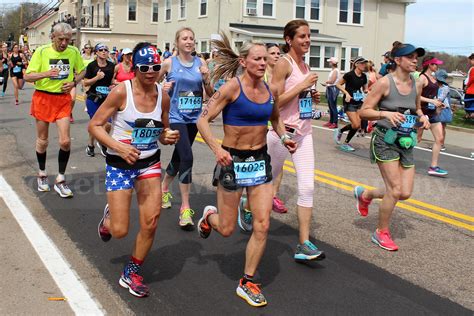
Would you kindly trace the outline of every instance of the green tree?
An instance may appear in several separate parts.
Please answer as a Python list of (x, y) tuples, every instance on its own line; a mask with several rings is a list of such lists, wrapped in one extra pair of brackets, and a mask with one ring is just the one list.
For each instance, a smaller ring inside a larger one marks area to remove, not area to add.
[(21, 4), (6, 11), (3, 16), (2, 20), (2, 24), (0, 30), (0, 41), (7, 41), (9, 34), (13, 34), (14, 41), (17, 42), (21, 33), (24, 32), (25, 28), (35, 19), (41, 16), (41, 14), (44, 14), (44, 4), (26, 2)]

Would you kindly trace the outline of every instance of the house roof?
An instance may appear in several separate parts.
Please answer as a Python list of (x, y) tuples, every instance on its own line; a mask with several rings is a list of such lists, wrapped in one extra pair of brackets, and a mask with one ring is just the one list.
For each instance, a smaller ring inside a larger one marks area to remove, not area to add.
[[(252, 36), (272, 38), (277, 38), (283, 40), (283, 35), (284, 27), (271, 26), (257, 25), (237, 23), (229, 23), (229, 27), (230, 31), (241, 34)], [(313, 40), (317, 39), (318, 41), (331, 42), (341, 43), (345, 41), (345, 39), (329, 35), (321, 34), (318, 29), (311, 29), (311, 36)]]
[(52, 8), (49, 10), (41, 16), (39, 17), (28, 25), (27, 28), (30, 29), (35, 28), (42, 24), (56, 13), (57, 13), (57, 8)]

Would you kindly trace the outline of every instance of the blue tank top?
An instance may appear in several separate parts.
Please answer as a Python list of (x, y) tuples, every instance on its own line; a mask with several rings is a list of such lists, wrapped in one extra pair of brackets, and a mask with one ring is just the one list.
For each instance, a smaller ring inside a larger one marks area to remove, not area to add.
[(240, 93), (237, 99), (226, 106), (223, 111), (223, 122), (225, 125), (242, 126), (267, 126), (268, 120), (269, 120), (273, 110), (273, 100), (271, 92), (267, 84), (264, 82), (265, 86), (270, 94), (268, 100), (264, 103), (256, 103), (248, 99), (244, 92), (239, 78), (237, 77), (240, 88)]
[(201, 111), (203, 98), (202, 75), (199, 69), (201, 62), (200, 58), (195, 56), (193, 62), (192, 66), (188, 67), (182, 64), (176, 56), (171, 58), (171, 69), (167, 76), (167, 81), (175, 81), (169, 92), (170, 98), (170, 108), (169, 117), (170, 123), (196, 123)]

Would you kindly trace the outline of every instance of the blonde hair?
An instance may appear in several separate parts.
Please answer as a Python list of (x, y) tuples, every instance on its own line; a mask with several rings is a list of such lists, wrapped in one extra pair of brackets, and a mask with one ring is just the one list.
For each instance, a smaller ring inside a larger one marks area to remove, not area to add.
[(193, 35), (193, 39), (195, 39), (195, 34), (193, 30), (189, 27), (182, 27), (176, 31), (175, 36), (175, 46), (178, 53), (179, 55), (179, 49), (178, 44), (179, 36), (180, 38), (182, 32), (187, 31), (191, 32)]
[(249, 54), (250, 49), (256, 46), (263, 46), (266, 50), (266, 46), (265, 42), (253, 40), (244, 42), (239, 50), (238, 54), (233, 50), (228, 36), (222, 32), (220, 33), (222, 40), (211, 40), (211, 44), (216, 51), (216, 65), (211, 80), (216, 81), (222, 78), (228, 78), (235, 77), (237, 72), (240, 67), (240, 58), (245, 59)]

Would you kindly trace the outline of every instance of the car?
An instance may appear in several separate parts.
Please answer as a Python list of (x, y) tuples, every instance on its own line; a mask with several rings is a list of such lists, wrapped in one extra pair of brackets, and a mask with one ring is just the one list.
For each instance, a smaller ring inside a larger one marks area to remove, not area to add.
[(458, 88), (452, 87), (450, 85), (449, 89), (450, 89), (449, 95), (450, 93), (451, 103), (452, 105), (459, 108), (464, 108), (464, 94), (463, 90)]

